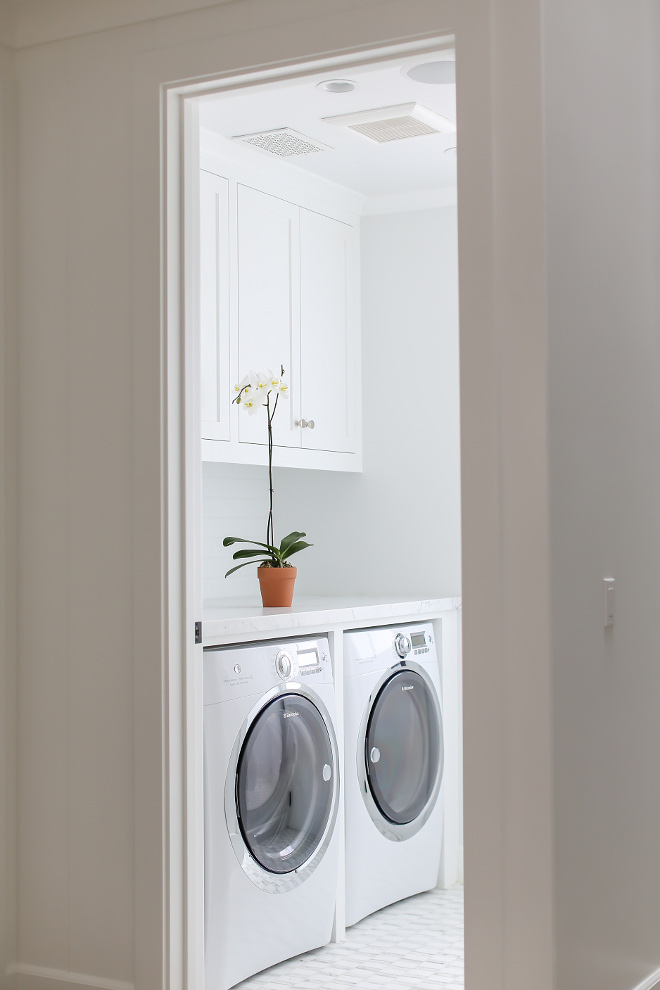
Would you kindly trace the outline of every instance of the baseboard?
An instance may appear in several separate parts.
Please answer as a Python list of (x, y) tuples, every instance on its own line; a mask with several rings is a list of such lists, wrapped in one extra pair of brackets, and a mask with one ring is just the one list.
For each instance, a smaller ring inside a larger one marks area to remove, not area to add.
[(660, 969), (658, 969), (639, 984), (632, 989), (634, 990), (653, 990), (660, 987)]
[(14, 964), (7, 967), (6, 973), (8, 990), (73, 990), (74, 987), (86, 990), (134, 990), (134, 984), (111, 979), (27, 964)]

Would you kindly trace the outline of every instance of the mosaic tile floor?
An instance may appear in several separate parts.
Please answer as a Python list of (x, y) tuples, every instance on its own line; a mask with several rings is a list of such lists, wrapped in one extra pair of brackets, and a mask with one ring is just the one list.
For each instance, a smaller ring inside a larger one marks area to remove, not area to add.
[(385, 908), (348, 929), (346, 942), (328, 945), (281, 963), (241, 983), (235, 990), (372, 990), (439, 990), (464, 990), (463, 941), (463, 887), (458, 885), (449, 889), (426, 892)]

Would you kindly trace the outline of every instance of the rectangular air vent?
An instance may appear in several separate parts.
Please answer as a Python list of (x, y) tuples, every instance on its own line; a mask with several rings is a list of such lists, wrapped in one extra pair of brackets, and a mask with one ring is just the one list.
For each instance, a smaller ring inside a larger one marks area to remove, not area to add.
[(325, 118), (325, 123), (348, 128), (378, 143), (385, 143), (429, 134), (455, 132), (457, 127), (454, 122), (434, 111), (415, 103), (386, 107)]
[(287, 157), (303, 155), (330, 150), (327, 145), (301, 134), (290, 128), (283, 128), (270, 131), (233, 137), (233, 140), (239, 141), (261, 149), (280, 157)]

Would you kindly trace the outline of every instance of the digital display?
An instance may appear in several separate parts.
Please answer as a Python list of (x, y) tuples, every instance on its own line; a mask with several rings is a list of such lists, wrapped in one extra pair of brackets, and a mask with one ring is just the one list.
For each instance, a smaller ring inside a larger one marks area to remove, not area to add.
[(300, 668), (302, 669), (315, 666), (319, 664), (319, 657), (317, 648), (314, 648), (298, 652), (298, 663)]
[(423, 632), (419, 633), (413, 633), (411, 636), (411, 642), (414, 649), (425, 646), (426, 644), (425, 634)]

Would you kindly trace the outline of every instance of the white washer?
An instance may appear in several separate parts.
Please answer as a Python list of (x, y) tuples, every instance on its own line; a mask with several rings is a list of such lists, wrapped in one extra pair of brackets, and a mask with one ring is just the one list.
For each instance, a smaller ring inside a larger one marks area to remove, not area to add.
[(327, 638), (204, 649), (205, 935), (205, 990), (227, 990), (242, 980), (282, 960), (327, 943), (331, 939), (336, 897), (338, 846), (335, 829), (339, 789), (333, 678)]
[(351, 631), (344, 635), (345, 720), (346, 922), (349, 926), (382, 907), (437, 885), (443, 832), (442, 776), (444, 751), (439, 662), (432, 623), (417, 623), (399, 627)]

